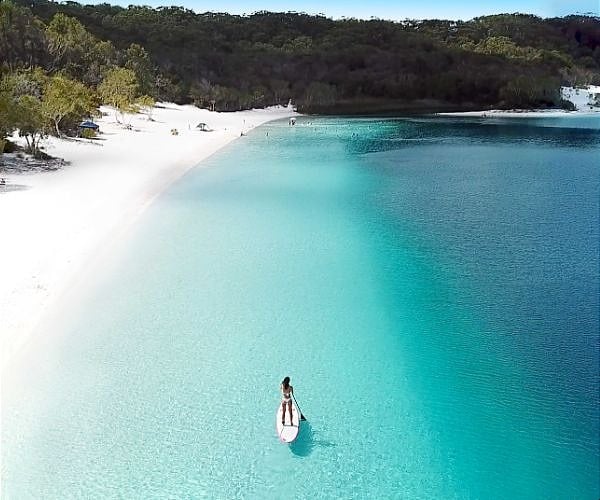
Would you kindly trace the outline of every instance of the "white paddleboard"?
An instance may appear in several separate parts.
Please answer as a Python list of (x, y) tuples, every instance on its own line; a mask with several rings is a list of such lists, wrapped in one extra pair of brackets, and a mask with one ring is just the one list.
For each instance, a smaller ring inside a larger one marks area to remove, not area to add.
[(292, 420), (290, 423), (290, 417), (287, 405), (285, 411), (285, 424), (282, 424), (282, 404), (280, 401), (276, 414), (276, 425), (277, 433), (281, 441), (285, 443), (292, 443), (297, 437), (299, 432), (300, 416), (294, 401), (292, 401)]

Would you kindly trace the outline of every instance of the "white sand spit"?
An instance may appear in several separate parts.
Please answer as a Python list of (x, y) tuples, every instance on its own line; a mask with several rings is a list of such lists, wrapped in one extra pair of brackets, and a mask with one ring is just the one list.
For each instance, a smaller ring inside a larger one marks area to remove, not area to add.
[[(81, 269), (93, 260), (94, 255), (110, 241), (123, 232), (161, 191), (199, 162), (248, 130), (265, 122), (295, 114), (292, 109), (282, 107), (231, 113), (215, 113), (193, 107), (162, 103), (154, 109), (152, 122), (142, 114), (125, 116), (124, 122), (131, 124), (131, 130), (115, 122), (114, 112), (106, 108), (101, 109), (108, 114), (97, 121), (102, 133), (98, 141), (47, 139), (44, 144), (47, 154), (65, 159), (70, 164), (58, 171), (27, 174), (0, 173), (8, 185), (0, 187), (0, 370), (4, 370), (29, 338), (44, 316), (58, 303), (58, 299)], [(195, 128), (201, 122), (207, 124), (213, 131), (203, 133)], [(177, 129), (178, 135), (171, 135), (171, 129)]]

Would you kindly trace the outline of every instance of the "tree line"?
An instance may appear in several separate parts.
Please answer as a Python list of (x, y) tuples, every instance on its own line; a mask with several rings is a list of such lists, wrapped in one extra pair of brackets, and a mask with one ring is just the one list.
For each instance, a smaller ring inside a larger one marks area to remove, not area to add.
[(42, 137), (48, 134), (59, 136), (74, 135), (82, 119), (98, 115), (98, 108), (102, 103), (115, 107), (117, 120), (126, 112), (149, 108), (154, 105), (154, 99), (144, 91), (154, 88), (146, 79), (154, 71), (147, 52), (140, 45), (132, 44), (124, 50), (117, 50), (110, 41), (101, 40), (91, 34), (77, 19), (58, 12), (46, 25), (27, 8), (3, 0), (0, 4), (0, 154), (5, 150), (7, 136), (17, 130), (25, 140), (29, 151), (35, 155), (41, 155), (39, 144)]
[(260, 12), (247, 16), (218, 13), (197, 13), (181, 7), (82, 5), (72, 1), (58, 3), (46, 0), (2, 0), (0, 10), (0, 134), (12, 129), (32, 130), (15, 119), (43, 120), (42, 133), (66, 134), (81, 117), (94, 111), (100, 103), (108, 103), (123, 111), (159, 99), (225, 111), (287, 103), (290, 99), (304, 112), (371, 112), (561, 106), (560, 85), (600, 84), (600, 17), (584, 16), (544, 19), (532, 15), (510, 14), (480, 17), (466, 22), (435, 20), (393, 22), (381, 20), (336, 19), (291, 12)]

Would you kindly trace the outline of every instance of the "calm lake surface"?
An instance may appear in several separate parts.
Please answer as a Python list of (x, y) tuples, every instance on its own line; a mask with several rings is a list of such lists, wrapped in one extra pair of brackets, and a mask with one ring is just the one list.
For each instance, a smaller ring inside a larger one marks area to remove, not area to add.
[[(180, 180), (146, 212), (97, 277), (71, 299), (70, 308), (39, 334), (2, 391), (2, 498), (377, 498), (599, 498), (599, 259), (600, 117), (351, 119), (304, 117), (293, 127), (278, 121), (256, 129)], [(301, 409), (308, 419), (294, 445), (281, 445), (274, 431), (279, 382), (289, 374)]]

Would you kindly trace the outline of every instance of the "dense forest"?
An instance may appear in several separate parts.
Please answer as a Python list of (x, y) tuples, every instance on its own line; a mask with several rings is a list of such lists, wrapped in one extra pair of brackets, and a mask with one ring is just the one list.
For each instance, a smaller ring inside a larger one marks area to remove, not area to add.
[[(26, 115), (32, 123), (43, 114), (55, 134), (69, 129), (75, 120), (104, 102), (124, 110), (164, 100), (227, 111), (294, 102), (301, 112), (338, 113), (391, 112), (569, 106), (560, 99), (560, 85), (600, 84), (600, 17), (580, 16), (546, 19), (530, 15), (508, 14), (481, 17), (465, 22), (434, 20), (394, 22), (381, 20), (333, 19), (305, 14), (260, 12), (245, 16), (216, 13), (198, 13), (178, 7), (83, 5), (70, 1), (59, 3), (46, 0), (1, 0), (0, 9), (0, 135)], [(27, 129), (28, 121), (15, 128)]]

